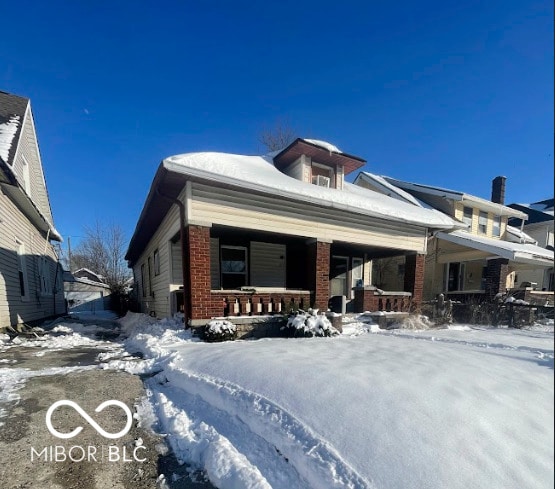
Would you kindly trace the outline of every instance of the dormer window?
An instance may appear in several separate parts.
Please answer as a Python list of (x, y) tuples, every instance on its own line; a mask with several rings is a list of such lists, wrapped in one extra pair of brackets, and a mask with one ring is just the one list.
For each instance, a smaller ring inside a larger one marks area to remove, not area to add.
[(334, 173), (333, 169), (327, 166), (316, 163), (313, 162), (311, 166), (311, 180), (312, 184), (329, 188), (335, 188)]
[(287, 147), (273, 157), (274, 166), (288, 176), (307, 183), (341, 190), (343, 187), (344, 177), (350, 173), (364, 166), (365, 160), (342, 152), (335, 146), (323, 141), (298, 138)]

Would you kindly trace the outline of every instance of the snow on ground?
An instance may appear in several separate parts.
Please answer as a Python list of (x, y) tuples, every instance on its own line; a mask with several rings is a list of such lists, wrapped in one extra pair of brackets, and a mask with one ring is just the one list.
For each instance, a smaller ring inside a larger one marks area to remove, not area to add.
[[(521, 330), (463, 325), (436, 328), (423, 317), (402, 321), (390, 330), (380, 330), (368, 315), (344, 319), (342, 335), (330, 338), (268, 339), (207, 344), (193, 337), (180, 320), (157, 320), (141, 314), (130, 313), (119, 321), (128, 355), (122, 355), (120, 344), (97, 340), (96, 334), (105, 332), (108, 323), (83, 324), (70, 321), (53, 323), (43, 337), (11, 341), (8, 335), (0, 335), (0, 353), (15, 346), (35, 348), (39, 352), (77, 347), (100, 347), (110, 350), (100, 355), (105, 367), (146, 374), (147, 399), (138, 403), (136, 416), (141, 423), (165, 434), (178, 459), (204, 471), (218, 488), (379, 488), (464, 488), (473, 487), (529, 489), (553, 487), (554, 428), (553, 387), (554, 350), (552, 321)], [(66, 373), (80, 367), (34, 371), (0, 364), (0, 406), (17, 401), (17, 391), (30, 376)], [(142, 362), (131, 356), (138, 351), (145, 355)]]
[(74, 372), (93, 369), (97, 366), (80, 366), (58, 367), (48, 368), (41, 370), (35, 371), (24, 368), (0, 368), (0, 427), (3, 425), (2, 418), (6, 416), (8, 412), (1, 406), (12, 403), (17, 403), (20, 398), (16, 391), (22, 388), (27, 380), (32, 377), (58, 375), (63, 375)]
[[(457, 325), (442, 329), (411, 326), (389, 331), (378, 330), (367, 318), (344, 324), (344, 334), (335, 338), (269, 339), (208, 344), (192, 338), (179, 322), (169, 320), (159, 321), (133, 313), (122, 320), (122, 326), (129, 336), (126, 345), (129, 352), (142, 351), (145, 356), (143, 371), (152, 373), (147, 383), (148, 396), (158, 420), (178, 458), (205, 470), (211, 481), (219, 488), (380, 488), (553, 488), (554, 427), (553, 416), (553, 323), (523, 330)], [(126, 368), (125, 361), (111, 361), (112, 368)]]
[[(0, 334), (0, 354), (14, 348), (28, 348), (35, 351), (32, 355), (40, 357), (52, 351), (66, 350), (74, 348), (100, 348), (110, 350), (104, 355), (122, 356), (122, 346), (111, 342), (99, 340), (96, 335), (110, 332), (114, 329), (104, 323), (84, 325), (80, 323), (67, 322), (62, 319), (50, 324), (48, 332), (41, 328), (37, 328), (38, 335), (29, 337), (19, 336), (12, 338), (7, 334)], [(31, 377), (57, 375), (94, 368), (99, 368), (95, 365), (91, 366), (80, 366), (53, 368), (45, 368), (41, 370), (32, 370), (25, 368), (10, 367), (1, 368), (5, 365), (17, 364), (17, 360), (0, 359), (0, 427), (2, 423), (1, 418), (6, 415), (6, 411), (2, 406), (12, 403), (17, 403), (19, 399), (18, 390), (22, 388), (27, 380)]]

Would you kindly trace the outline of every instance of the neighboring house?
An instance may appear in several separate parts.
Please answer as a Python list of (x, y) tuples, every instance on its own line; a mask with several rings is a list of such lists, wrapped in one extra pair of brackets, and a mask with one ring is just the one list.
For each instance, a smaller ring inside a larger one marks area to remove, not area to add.
[[(554, 199), (552, 198), (529, 204), (510, 204), (509, 207), (525, 212), (529, 217), (522, 229), (520, 240), (523, 234), (536, 243), (539, 247), (545, 248), (553, 253), (554, 249)], [(539, 289), (550, 291), (555, 291), (554, 280), (554, 269), (552, 267), (545, 269), (528, 269), (519, 271), (515, 281), (520, 284), (526, 282), (537, 285)], [(516, 226), (519, 224), (510, 220), (509, 224)]]
[[(451, 229), (456, 225), (452, 219), (439, 212), (418, 207), (348, 183), (343, 177), (365, 165), (363, 159), (342, 152), (331, 144), (318, 140), (298, 139), (281, 151), (262, 156), (248, 156), (218, 153), (190, 153), (165, 159), (158, 168), (125, 257), (133, 269), (141, 311), (160, 317), (183, 311), (192, 324), (212, 317), (266, 314), (294, 307), (327, 309), (330, 297), (343, 296), (353, 311), (385, 307), (386, 299), (393, 309), (406, 306), (406, 298), (418, 305), (422, 295), (424, 259), (428, 232)], [(387, 297), (372, 287), (371, 259), (384, 256), (404, 256), (405, 262), (402, 289)]]
[(35, 129), (33, 116), (29, 99), (13, 95), (0, 91), (0, 327), (38, 320), (65, 312), (65, 307), (62, 286), (62, 272), (52, 241), (61, 242), (61, 237), (54, 226)]
[(103, 280), (101, 276), (85, 268), (82, 268), (72, 273), (65, 270), (63, 275), (64, 285), (64, 293), (68, 308), (68, 312), (82, 312), (87, 311), (94, 312), (108, 310), (110, 309), (110, 297), (111, 293), (110, 288)]
[(515, 287), (515, 278), (521, 270), (535, 269), (542, 272), (553, 266), (553, 253), (535, 244), (531, 238), (517, 228), (508, 226), (508, 219), (523, 221), (528, 218), (525, 212), (504, 205), (505, 177), (497, 177), (493, 180), (491, 201), (461, 192), (379, 176), (364, 172), (357, 176), (354, 183), (422, 208), (431, 208), (446, 214), (464, 225), (465, 229), (435, 232), (429, 237), (425, 273), (424, 299), (430, 300), (442, 292), (454, 298), (482, 298), (490, 300), (499, 292), (504, 293), (508, 289)]

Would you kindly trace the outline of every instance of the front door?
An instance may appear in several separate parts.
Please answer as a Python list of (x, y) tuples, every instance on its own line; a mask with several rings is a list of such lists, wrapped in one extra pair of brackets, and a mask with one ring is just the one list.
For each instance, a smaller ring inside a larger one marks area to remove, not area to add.
[(349, 258), (344, 256), (334, 256), (331, 257), (330, 270), (330, 296), (344, 295), (348, 297), (348, 270)]

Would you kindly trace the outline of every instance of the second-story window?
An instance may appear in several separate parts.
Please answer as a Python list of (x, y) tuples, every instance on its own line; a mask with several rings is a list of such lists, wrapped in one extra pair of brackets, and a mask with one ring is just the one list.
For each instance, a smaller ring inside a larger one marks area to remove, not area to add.
[(463, 222), (468, 225), (470, 230), (472, 228), (473, 210), (471, 207), (466, 207), (466, 205), (463, 209)]
[(488, 215), (486, 212), (480, 211), (479, 215), (478, 226), (478, 231), (483, 234), (487, 234), (487, 227)]
[(493, 220), (492, 233), (494, 237), (500, 237), (501, 235), (501, 216), (494, 216)]

